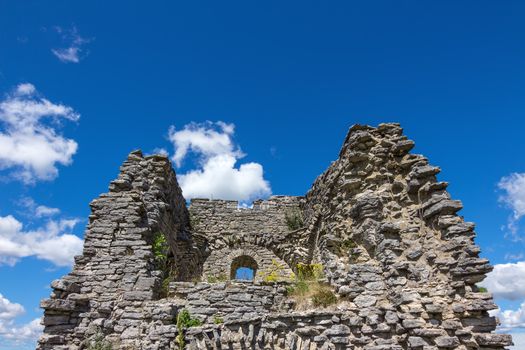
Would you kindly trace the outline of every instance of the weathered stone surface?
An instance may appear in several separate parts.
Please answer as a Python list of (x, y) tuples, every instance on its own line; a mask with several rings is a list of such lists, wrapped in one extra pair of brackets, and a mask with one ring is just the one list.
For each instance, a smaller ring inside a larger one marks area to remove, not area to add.
[[(245, 208), (230, 200), (193, 199), (188, 208), (168, 158), (160, 155), (145, 156), (139, 151), (131, 152), (122, 166), (118, 178), (110, 183), (109, 192), (92, 201), (83, 254), (75, 259), (73, 271), (63, 278), (52, 282), (53, 291), (50, 298), (42, 301), (45, 329), (37, 348), (43, 350), (82, 349), (88, 341), (101, 337), (115, 349), (177, 349), (177, 318), (183, 308), (202, 322), (201, 326), (181, 330), (187, 349), (336, 349), (343, 348), (367, 350), (400, 349), (474, 349), (479, 347), (501, 350), (511, 343), (511, 336), (493, 333), (497, 321), (487, 313), (495, 307), (491, 294), (477, 292), (476, 285), (492, 269), (487, 260), (479, 258), (480, 249), (474, 243), (474, 224), (466, 222), (455, 213), (462, 208), (461, 202), (451, 199), (445, 182), (437, 182), (436, 175), (441, 171), (423, 156), (409, 153), (415, 143), (403, 136), (400, 125), (389, 123), (374, 127), (358, 125), (351, 127), (336, 161), (317, 179), (304, 197), (276, 196), (254, 202), (252, 208)], [(290, 295), (298, 264), (323, 264), (323, 282), (338, 294), (337, 304), (324, 308)], [(255, 269), (255, 281), (234, 281), (236, 269), (241, 266)], [(155, 247), (163, 236), (166, 242), (159, 252)]]

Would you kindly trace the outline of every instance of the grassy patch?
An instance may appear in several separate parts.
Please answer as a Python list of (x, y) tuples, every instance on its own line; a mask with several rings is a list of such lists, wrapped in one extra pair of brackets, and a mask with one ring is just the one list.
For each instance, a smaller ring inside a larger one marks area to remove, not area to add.
[(320, 281), (323, 275), (323, 266), (320, 264), (303, 264), (301, 263), (297, 265), (297, 274), (294, 283), (287, 288), (288, 295), (295, 300), (295, 309), (300, 310), (307, 310), (314, 307), (326, 307), (335, 304), (338, 300), (330, 285), (325, 284)]
[(312, 302), (314, 306), (319, 307), (319, 306), (326, 307), (333, 304), (337, 303), (337, 297), (329, 286), (323, 285), (319, 285), (319, 286), (312, 296)]
[(222, 272), (221, 274), (215, 275), (211, 275), (207, 276), (207, 282), (210, 283), (215, 283), (224, 282), (228, 281), (228, 277), (224, 274)]

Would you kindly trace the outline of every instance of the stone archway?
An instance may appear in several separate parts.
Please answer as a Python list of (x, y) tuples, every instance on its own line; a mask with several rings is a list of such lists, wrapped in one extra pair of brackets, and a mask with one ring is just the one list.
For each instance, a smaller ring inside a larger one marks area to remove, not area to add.
[(241, 255), (235, 258), (234, 258), (231, 264), (230, 273), (230, 279), (236, 279), (237, 277), (237, 272), (239, 268), (247, 268), (252, 270), (253, 271), (252, 278), (250, 279), (254, 279), (256, 275), (258, 267), (257, 263), (254, 258), (248, 255)]
[(263, 281), (266, 276), (275, 269), (276, 266), (279, 266), (277, 273), (279, 279), (288, 279), (292, 275), (292, 271), (286, 263), (272, 252), (266, 248), (259, 246), (246, 243), (242, 243), (234, 247), (226, 247), (212, 251), (203, 264), (203, 280), (215, 280), (234, 279), (236, 270), (240, 267), (247, 267), (254, 270), (253, 281)]

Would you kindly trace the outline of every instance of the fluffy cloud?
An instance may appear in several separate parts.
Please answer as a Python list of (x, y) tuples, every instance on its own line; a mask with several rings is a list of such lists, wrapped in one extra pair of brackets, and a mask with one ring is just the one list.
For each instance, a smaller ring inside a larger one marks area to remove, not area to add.
[(515, 240), (523, 240), (518, 234), (517, 231), (518, 230), (517, 223), (525, 214), (525, 173), (514, 173), (502, 178), (498, 184), (498, 188), (504, 192), (500, 197), (500, 201), (512, 210), (512, 214), (509, 220), (508, 227), (512, 235)]
[(187, 155), (188, 151), (192, 151), (200, 155), (206, 160), (219, 155), (229, 155), (236, 158), (241, 158), (243, 155), (239, 148), (234, 145), (232, 138), (234, 134), (234, 126), (220, 121), (216, 123), (207, 122), (202, 124), (194, 123), (188, 124), (181, 131), (176, 131), (174, 126), (170, 127), (169, 134), (169, 139), (173, 144), (176, 152), (172, 158), (178, 167), (180, 167), (183, 159)]
[(47, 260), (58, 266), (70, 266), (73, 261), (73, 257), (81, 252), (82, 248), (82, 240), (76, 236), (66, 232), (73, 228), (78, 222), (78, 220), (50, 220), (42, 227), (35, 230), (24, 231), (22, 223), (10, 215), (4, 217), (0, 217), (0, 264), (14, 265), (21, 258), (31, 256), (35, 256), (40, 259)]
[(517, 310), (504, 310), (498, 309), (490, 311), (490, 314), (499, 318), (501, 324), (500, 328), (504, 329), (521, 328), (525, 328), (525, 302), (523, 302)]
[(37, 218), (49, 217), (54, 216), (60, 214), (60, 209), (37, 204), (31, 197), (25, 197), (20, 200), (20, 205), (27, 209), (27, 214), (33, 216)]
[(0, 295), (0, 320), (6, 321), (7, 320), (11, 320), (24, 313), (25, 312), (23, 306), (19, 304), (15, 303), (13, 303), (6, 298), (1, 294)]
[(78, 145), (74, 140), (65, 138), (57, 132), (61, 120), (77, 121), (80, 117), (72, 108), (61, 104), (55, 104), (44, 98), (38, 96), (35, 87), (31, 84), (26, 83), (18, 85), (15, 91), (0, 102), (0, 170), (11, 169), (11, 176), (26, 183), (32, 183), (38, 180), (50, 180), (55, 178), (58, 174), (57, 164), (68, 165), (72, 162), (72, 156), (76, 153)]
[(79, 63), (85, 51), (83, 48), (83, 46), (91, 41), (91, 39), (87, 39), (80, 36), (76, 27), (72, 27), (71, 29), (65, 29), (61, 27), (55, 27), (55, 29), (61, 36), (63, 42), (67, 45), (66, 47), (51, 49), (52, 53), (62, 62), (67, 63)]
[(194, 123), (188, 124), (181, 130), (177, 130), (172, 126), (169, 131), (169, 139), (173, 144), (175, 152), (172, 158), (178, 168), (190, 152), (197, 156), (199, 167), (184, 174), (178, 175), (179, 182), (186, 198), (199, 198), (232, 199), (243, 201), (248, 201), (271, 194), (270, 184), (264, 178), (262, 165), (252, 162), (242, 164), (236, 168), (237, 161), (244, 156), (239, 147), (234, 143), (233, 138), (235, 129), (235, 125), (222, 122), (213, 123), (207, 122), (202, 124)]
[(498, 264), (494, 266), (494, 270), (488, 274), (486, 279), (481, 284), (482, 286), (487, 288), (489, 292), (493, 293), (494, 297), (510, 300), (516, 300), (525, 299), (525, 261), (521, 261), (516, 263)]
[(13, 303), (0, 294), (0, 339), (2, 343), (21, 344), (36, 341), (43, 330), (40, 319), (35, 319), (25, 325), (17, 326), (14, 323), (15, 318), (25, 313), (23, 306), (17, 303)]

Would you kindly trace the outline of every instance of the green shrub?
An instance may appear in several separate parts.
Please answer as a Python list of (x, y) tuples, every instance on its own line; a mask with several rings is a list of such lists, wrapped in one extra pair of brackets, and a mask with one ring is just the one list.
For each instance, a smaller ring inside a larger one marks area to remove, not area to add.
[(319, 306), (326, 307), (330, 305), (335, 304), (337, 301), (337, 297), (333, 292), (328, 286), (322, 286), (324, 287), (318, 289), (312, 296), (312, 301), (313, 305), (317, 307)]
[(486, 293), (488, 292), (487, 288), (483, 287), (478, 287), (478, 292)]
[(152, 248), (155, 259), (159, 264), (165, 264), (167, 260), (167, 256), (168, 246), (166, 239), (163, 233), (161, 232), (157, 232), (154, 237)]
[(185, 346), (184, 331), (185, 328), (196, 327), (201, 325), (203, 323), (199, 319), (191, 317), (189, 310), (183, 309), (178, 313), (177, 318), (177, 326), (178, 334), (176, 338), (176, 341), (178, 345), (180, 350), (183, 350)]
[(202, 322), (198, 319), (191, 316), (188, 310), (184, 309), (177, 315), (177, 326), (182, 326), (180, 327), (185, 328), (196, 327), (202, 325)]
[(321, 278), (322, 278), (323, 272), (323, 268), (322, 264), (310, 264), (298, 263), (297, 266), (297, 276), (298, 280), (317, 280)]
[(214, 318), (214, 323), (217, 324), (223, 324), (224, 322), (223, 318), (217, 315), (215, 315)]
[(274, 259), (272, 259), (272, 264), (270, 268), (266, 271), (264, 272), (259, 272), (262, 277), (264, 282), (269, 283), (274, 283), (279, 281), (281, 276), (282, 276), (282, 271), (285, 267), (285, 266)]
[(298, 229), (304, 227), (304, 223), (302, 213), (297, 209), (292, 209), (294, 210), (289, 210), (285, 212), (285, 217), (286, 223), (289, 229), (289, 230), (293, 231)]

